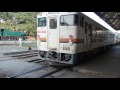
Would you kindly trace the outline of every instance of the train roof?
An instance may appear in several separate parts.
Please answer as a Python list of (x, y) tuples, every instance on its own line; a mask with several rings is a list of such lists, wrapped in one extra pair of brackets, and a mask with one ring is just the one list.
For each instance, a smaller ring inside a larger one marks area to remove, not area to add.
[(108, 29), (96, 21), (86, 15), (81, 12), (40, 12), (37, 16), (37, 18), (44, 17), (52, 15), (60, 15), (73, 14), (79, 14), (79, 13), (84, 16), (85, 16), (90, 19), (91, 19), (93, 23), (97, 26), (100, 26), (104, 29), (108, 30)]
[(37, 18), (42, 17), (53, 15), (60, 15), (73, 14), (78, 14), (80, 12), (40, 12), (37, 16)]

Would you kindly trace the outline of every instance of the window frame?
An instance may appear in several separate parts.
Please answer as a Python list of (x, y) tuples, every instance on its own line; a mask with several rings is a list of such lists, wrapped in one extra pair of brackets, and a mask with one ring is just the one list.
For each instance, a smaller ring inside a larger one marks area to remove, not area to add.
[[(46, 27), (47, 25), (47, 18), (45, 17), (44, 17), (37, 18), (38, 22), (37, 20), (38, 24), (37, 22), (37, 27)], [(39, 20), (39, 19), (43, 19), (41, 18), (45, 18), (45, 22), (46, 22), (44, 26), (42, 25), (40, 25)]]
[[(79, 26), (79, 14), (70, 14), (66, 15), (61, 15), (60, 18), (60, 26)], [(61, 17), (64, 16), (69, 16), (72, 15), (74, 16), (73, 24), (74, 23), (73, 25), (61, 25)], [(78, 15), (78, 23), (76, 25), (75, 22), (75, 15)]]
[(85, 20), (84, 16), (81, 16), (80, 14), (79, 19), (79, 25), (83, 28), (84, 28), (84, 24)]
[[(58, 26), (57, 25), (58, 23), (56, 18), (51, 18), (49, 21), (49, 28), (52, 29), (57, 29)], [(56, 20), (56, 28), (51, 28), (51, 20)]]

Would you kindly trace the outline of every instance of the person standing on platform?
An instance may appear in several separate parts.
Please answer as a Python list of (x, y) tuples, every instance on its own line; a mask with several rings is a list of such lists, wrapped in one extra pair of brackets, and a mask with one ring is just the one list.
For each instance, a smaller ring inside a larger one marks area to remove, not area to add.
[(19, 38), (19, 46), (22, 46), (22, 38)]

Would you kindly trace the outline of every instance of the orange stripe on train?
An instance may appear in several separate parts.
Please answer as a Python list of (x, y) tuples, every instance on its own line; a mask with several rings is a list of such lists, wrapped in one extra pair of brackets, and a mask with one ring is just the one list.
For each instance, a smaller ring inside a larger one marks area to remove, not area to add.
[[(61, 43), (68, 43), (70, 39), (68, 38), (60, 38), (59, 41)], [(75, 43), (84, 43), (84, 39), (72, 39), (72, 42)], [(46, 42), (48, 40), (45, 38), (40, 38), (38, 39), (42, 42)]]
[(38, 39), (42, 42), (46, 42), (46, 38), (40, 38)]
[[(70, 39), (68, 38), (61, 38), (59, 39), (60, 43), (68, 43)], [(84, 39), (72, 39), (72, 42), (75, 43), (84, 43)]]
[[(77, 39), (72, 39), (72, 42), (75, 43), (84, 43), (84, 39), (79, 39), (75, 38)], [(59, 41), (61, 43), (68, 43), (70, 39), (68, 38), (60, 38)], [(101, 42), (105, 39), (92, 39), (92, 42), (97, 42), (97, 41)], [(46, 42), (47, 40), (47, 38), (40, 38), (38, 39), (42, 42)]]
[(69, 38), (60, 38), (59, 41), (61, 43), (68, 43), (69, 42)]

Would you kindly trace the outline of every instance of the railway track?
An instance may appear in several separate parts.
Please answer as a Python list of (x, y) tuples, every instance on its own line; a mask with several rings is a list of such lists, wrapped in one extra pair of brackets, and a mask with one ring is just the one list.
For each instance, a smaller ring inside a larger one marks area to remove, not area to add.
[(60, 68), (55, 70), (54, 70), (45, 74), (40, 76), (39, 78), (44, 78), (51, 75), (64, 69), (65, 68)]
[[(35, 64), (40, 65), (40, 67), (34, 68), (29, 69), (21, 72), (20, 73), (18, 72), (17, 74), (9, 75), (11, 76), (7, 75), (9, 76), (6, 75), (6, 78), (22, 78), (26, 77), (35, 78), (33, 77), (38, 78), (43, 78), (57, 72), (61, 71), (61, 70), (65, 68), (61, 67), (57, 68), (59, 67), (56, 68), (55, 66), (47, 64), (49, 63), (46, 64), (47, 61), (41, 60), (39, 59), (37, 50), (33, 50), (35, 51), (31, 51), (17, 52), (9, 53), (5, 53), (4, 56), (0, 57), (0, 62), (3, 61), (14, 60), (12, 59), (17, 60), (19, 60), (26, 61), (30, 63), (37, 63)], [(35, 76), (36, 75), (38, 76)]]
[(16, 59), (23, 60), (30, 62), (37, 61), (41, 61), (38, 56), (37, 50), (33, 50), (31, 51), (27, 51), (17, 52), (5, 53), (1, 56), (0, 57), (0, 61), (4, 61)]
[(27, 58), (31, 57), (38, 56), (38, 54), (37, 50), (34, 50), (30, 51), (26, 51), (18, 52), (6, 53), (2, 54), (8, 57), (12, 57), (20, 59), (18, 58)]
[(17, 73), (17, 74), (11, 76), (7, 76), (7, 78), (15, 78), (20, 76), (23, 75), (30, 73), (34, 73), (32, 72), (37, 71), (48, 67), (50, 66), (44, 66), (42, 67), (41, 67), (29, 70), (25, 71), (21, 73)]
[[(44, 63), (47, 61), (37, 60), (39, 59), (33, 60), (33, 59), (26, 62), (32, 63), (35, 63), (41, 67), (32, 68), (32, 67), (27, 70), (28, 69), (23, 70), (19, 70), (16, 72), (15, 70), (15, 75), (13, 72), (12, 77), (10, 74), (10, 77), (8, 73), (8, 76), (6, 73), (6, 78), (25, 78), (23, 77), (27, 78), (29, 76), (31, 78), (43, 78), (49, 75), (59, 71), (63, 69), (62, 68), (58, 68), (54, 67), (51, 65)], [(11, 60), (11, 61), (14, 59), (10, 58), (12, 59), (9, 58), (8, 59), (0, 60), (1, 61), (2, 61), (6, 62)], [(21, 60), (19, 59), (15, 59), (15, 61), (17, 60)], [(37, 77), (34, 75), (37, 74)], [(14, 64), (14, 61), (13, 62)], [(13, 71), (14, 73), (14, 70)]]
[[(62, 68), (55, 68), (50, 65), (47, 65), (37, 68), (25, 71), (21, 73), (17, 73), (17, 74), (11, 76), (7, 76), (7, 78), (43, 78), (52, 74), (60, 71), (64, 69)], [(37, 76), (36, 77), (36, 75), (37, 75)]]
[(36, 52), (37, 54), (38, 50), (31, 50), (29, 51), (21, 51), (15, 52), (3, 53), (3, 55), (12, 55), (15, 54), (13, 55), (18, 54), (25, 53)]
[[(22, 53), (18, 52), (19, 53), (14, 53), (5, 55), (5, 57), (3, 56), (0, 57), (1, 58), (3, 59), (1, 60), (0, 61), (14, 60), (13, 59), (19, 60), (26, 61), (30, 63), (37, 63), (35, 64), (40, 65), (40, 67), (32, 68), (32, 67), (29, 69), (22, 70), (14, 73), (10, 75), (11, 74), (6, 75), (6, 78), (56, 78), (58, 77), (53, 75), (56, 74), (61, 73), (62, 70), (66, 70), (66, 68), (70, 70), (70, 68), (68, 67), (56, 67), (52, 65), (47, 64), (43, 64), (47, 61), (42, 60), (38, 59), (40, 58), (36, 56), (37, 54), (37, 52), (26, 52)], [(103, 75), (102, 73), (101, 75)], [(7, 56), (9, 57), (6, 57)]]

